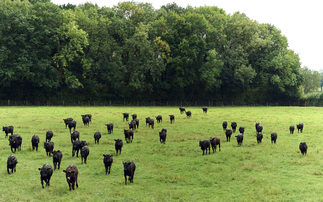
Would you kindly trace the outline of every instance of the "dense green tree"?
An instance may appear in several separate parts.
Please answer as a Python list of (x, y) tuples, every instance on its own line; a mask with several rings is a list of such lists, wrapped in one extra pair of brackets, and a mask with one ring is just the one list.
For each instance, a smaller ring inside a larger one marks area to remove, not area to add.
[(313, 71), (309, 69), (306, 66), (300, 69), (300, 74), (302, 77), (302, 82), (301, 84), (304, 89), (304, 92), (305, 94), (310, 92), (313, 91), (318, 90), (318, 89), (320, 86), (322, 76), (321, 75), (318, 71)]

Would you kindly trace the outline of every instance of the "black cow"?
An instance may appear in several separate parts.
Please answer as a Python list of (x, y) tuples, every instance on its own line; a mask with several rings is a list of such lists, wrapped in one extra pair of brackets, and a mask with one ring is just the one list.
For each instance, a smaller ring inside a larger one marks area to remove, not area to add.
[(56, 170), (56, 166), (59, 170), (60, 168), (60, 166), (63, 155), (61, 151), (59, 150), (55, 151), (53, 151), (53, 160), (54, 170)]
[(263, 130), (263, 126), (259, 124), (258, 124), (256, 128), (257, 133), (261, 133)]
[[(18, 151), (21, 150), (22, 138), (20, 135), (16, 134), (9, 136), (9, 145), (11, 146), (11, 150), (14, 154), (18, 148)], [(14, 148), (14, 152), (13, 150)]]
[(111, 124), (104, 124), (107, 126), (108, 134), (111, 134), (113, 131), (113, 127), (114, 127), (113, 123), (109, 123)]
[(54, 146), (54, 142), (50, 141), (48, 142), (44, 142), (44, 147), (46, 151), (46, 155), (49, 156), (51, 156), (52, 152), (53, 154)]
[(160, 131), (163, 132), (163, 131), (167, 133), (167, 129), (165, 128), (164, 128)]
[(226, 129), (225, 133), (227, 141), (231, 142), (230, 141), (232, 133), (232, 130), (230, 129)]
[(133, 180), (136, 167), (135, 163), (131, 161), (127, 162), (123, 162), (124, 168), (125, 186), (126, 184), (127, 186), (127, 176), (129, 176), (129, 179), (130, 183), (133, 183)]
[(207, 107), (203, 107), (203, 109), (202, 107), (203, 113), (207, 113), (208, 108)]
[(241, 146), (243, 142), (243, 133), (238, 134), (240, 135), (234, 136), (237, 138), (237, 142), (239, 146)]
[(70, 121), (68, 124), (68, 126), (71, 134), (71, 130), (73, 127), (74, 132), (76, 127), (77, 122), (73, 120), (74, 121)]
[(162, 121), (162, 117), (163, 116), (159, 115), (156, 117), (157, 123), (163, 122)]
[(161, 143), (165, 144), (167, 133), (164, 131), (160, 132), (159, 131), (160, 143)]
[(104, 155), (106, 154), (103, 154), (104, 158), (103, 161), (105, 166), (106, 174), (110, 174), (111, 167), (113, 162), (113, 158), (112, 156), (114, 155), (110, 155), (108, 152), (108, 154)]
[(291, 125), (289, 129), (290, 130), (290, 134), (293, 134), (295, 129), (294, 125)]
[(154, 119), (149, 119), (149, 128), (152, 127), (150, 128), (154, 129)]
[(46, 142), (49, 141), (47, 142), (51, 141), (51, 140), (53, 136), (53, 132), (50, 130), (46, 132)]
[(243, 134), (244, 134), (245, 128), (242, 126), (239, 127), (239, 132)]
[(191, 117), (191, 111), (187, 111), (186, 114), (188, 118)]
[(133, 131), (129, 129), (129, 130), (124, 129), (124, 131), (125, 139), (127, 143), (131, 142), (132, 143), (134, 132)]
[(148, 117), (144, 119), (146, 119), (146, 127), (148, 123), (149, 126), (150, 119), (152, 118)]
[(99, 141), (101, 137), (101, 133), (98, 131), (96, 132), (95, 132), (94, 136), (95, 144), (98, 143), (99, 145)]
[(137, 114), (133, 114), (131, 115), (133, 120), (137, 118)]
[(203, 156), (204, 154), (205, 149), (206, 151), (206, 156), (207, 154), (207, 149), (209, 149), (209, 155), (210, 153), (210, 140), (202, 140), (204, 141), (199, 141), (199, 145), (201, 148), (202, 151), (203, 149)]
[(42, 188), (44, 188), (43, 180), (44, 182), (45, 180), (46, 186), (50, 186), (50, 180), (53, 173), (53, 170), (51, 165), (47, 163), (48, 164), (44, 164), (42, 168), (38, 168), (40, 171), (41, 180)]
[(71, 143), (73, 143), (76, 139), (80, 140), (79, 139), (80, 134), (79, 131), (76, 130), (72, 132), (71, 133)]
[(257, 143), (261, 143), (263, 138), (263, 134), (260, 132), (258, 132), (257, 135)]
[(82, 119), (84, 126), (88, 126), (89, 127), (90, 120), (88, 116), (86, 115), (81, 115), (82, 117)]
[(134, 122), (135, 125), (138, 130), (139, 126), (139, 119), (133, 119), (132, 122)]
[(38, 135), (34, 134), (36, 135), (33, 135), (31, 140), (33, 151), (35, 150), (35, 147), (37, 152), (38, 150), (38, 145), (40, 140), (39, 139)]
[(130, 129), (135, 130), (136, 128), (136, 123), (133, 119), (129, 124), (128, 122), (129, 128)]
[(271, 143), (276, 143), (277, 138), (277, 134), (278, 133), (274, 132), (272, 133), (271, 134)]
[(129, 113), (122, 113), (123, 115), (123, 121), (126, 121), (124, 120), (128, 121), (129, 117)]
[(78, 158), (78, 154), (79, 152), (82, 148), (82, 147), (87, 145), (87, 142), (85, 141), (75, 140), (73, 143), (72, 153), (72, 157), (74, 157), (76, 151), (76, 155)]
[(69, 122), (73, 121), (73, 118), (65, 118), (67, 119), (63, 119), (66, 127), (67, 129), (67, 127), (69, 123)]
[(210, 137), (210, 143), (212, 147), (213, 153), (217, 152), (216, 151), (217, 144), (218, 146), (219, 144), (219, 151), (221, 151), (220, 146), (220, 138), (218, 137), (213, 137), (215, 138)]
[(300, 130), (301, 134), (303, 130), (303, 125), (304, 127), (303, 123), (299, 123), (301, 124), (297, 124), (298, 133)]
[(13, 135), (14, 127), (12, 126), (6, 126), (8, 127), (3, 127), (3, 131), (4, 131), (6, 135), (5, 138), (9, 136), (8, 135), (10, 132), (12, 136)]
[(83, 160), (84, 158), (84, 162), (86, 165), (87, 158), (89, 154), (89, 150), (88, 145), (87, 147), (86, 145), (82, 147), (81, 152), (81, 161), (83, 165)]
[(237, 123), (235, 122), (233, 122), (231, 123), (232, 131), (235, 132), (237, 127)]
[(186, 111), (185, 107), (180, 107), (179, 109), (181, 114), (182, 114)]
[(66, 173), (66, 179), (69, 186), (69, 190), (73, 189), (74, 191), (75, 183), (77, 188), (78, 186), (78, 181), (77, 183), (78, 175), (78, 169), (75, 165), (71, 164), (73, 165), (68, 166), (66, 170), (64, 170), (62, 171)]
[(255, 129), (257, 130), (258, 125), (259, 125), (261, 124), (257, 122), (255, 125)]
[(173, 115), (169, 115), (170, 117), (170, 121), (172, 125), (173, 121), (175, 122), (175, 116)]
[(87, 115), (84, 115), (88, 117), (90, 122), (91, 122), (92, 116), (91, 114), (85, 114)]
[(225, 121), (222, 123), (223, 130), (226, 130), (227, 128), (228, 123)]
[(16, 172), (16, 164), (18, 163), (17, 158), (13, 155), (12, 155), (8, 157), (7, 164), (7, 171), (9, 175), (10, 173), (9, 169), (11, 169), (11, 173)]
[(299, 146), (299, 148), (303, 156), (305, 154), (306, 156), (307, 152), (307, 146), (306, 142), (301, 142)]
[(116, 155), (118, 155), (118, 150), (119, 152), (119, 154), (121, 154), (122, 146), (123, 148), (123, 143), (121, 139), (115, 139), (115, 145)]

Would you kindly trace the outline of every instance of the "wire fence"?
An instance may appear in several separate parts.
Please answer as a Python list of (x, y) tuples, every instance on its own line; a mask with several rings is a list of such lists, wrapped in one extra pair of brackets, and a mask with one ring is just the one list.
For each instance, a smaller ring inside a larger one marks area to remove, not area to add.
[(229, 102), (207, 101), (114, 101), (110, 100), (104, 101), (91, 101), (87, 100), (71, 101), (66, 101), (62, 100), (58, 101), (48, 101), (50, 100), (42, 101), (16, 100), (0, 100), (0, 106), (188, 106), (207, 106), (212, 107), (212, 106), (216, 107), (223, 106), (300, 106), (304, 107), (309, 106), (323, 106), (323, 100), (302, 100), (295, 102), (290, 101), (276, 102), (254, 103), (247, 103)]

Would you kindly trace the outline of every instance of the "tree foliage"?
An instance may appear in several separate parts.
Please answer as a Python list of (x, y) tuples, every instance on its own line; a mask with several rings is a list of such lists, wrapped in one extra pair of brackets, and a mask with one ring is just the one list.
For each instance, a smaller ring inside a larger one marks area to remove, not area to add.
[(62, 99), (107, 100), (179, 100), (210, 100), (226, 102), (238, 101), (242, 103), (290, 100), (298, 98), (300, 84), (306, 92), (313, 90), (306, 76), (308, 71), (301, 69), (298, 55), (288, 48), (288, 41), (274, 25), (261, 24), (238, 12), (228, 16), (224, 10), (217, 7), (183, 8), (174, 3), (165, 5), (155, 10), (150, 3), (121, 2), (111, 8), (98, 6), (90, 3), (78, 5), (56, 5), (47, 0), (20, 1), (2, 0), (0, 4), (0, 91), (2, 99)]

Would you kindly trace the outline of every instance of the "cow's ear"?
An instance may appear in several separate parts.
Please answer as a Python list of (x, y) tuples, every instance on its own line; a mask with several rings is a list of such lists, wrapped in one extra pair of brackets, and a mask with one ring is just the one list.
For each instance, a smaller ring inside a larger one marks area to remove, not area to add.
[(66, 173), (66, 170), (63, 170), (64, 173)]
[(107, 157), (105, 156), (107, 155), (103, 154), (104, 157)]
[(41, 170), (41, 168), (39, 168), (37, 169)]

